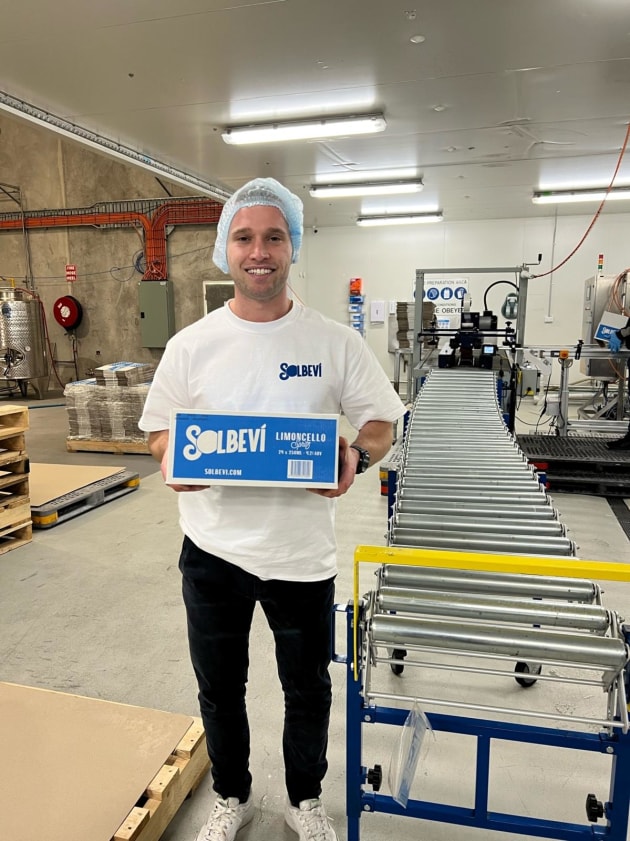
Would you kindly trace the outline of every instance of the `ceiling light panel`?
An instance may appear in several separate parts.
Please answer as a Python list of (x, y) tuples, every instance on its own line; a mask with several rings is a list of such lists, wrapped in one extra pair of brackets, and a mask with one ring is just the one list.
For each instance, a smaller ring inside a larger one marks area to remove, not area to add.
[(630, 186), (622, 187), (613, 188), (607, 193), (605, 188), (595, 188), (552, 191), (535, 191), (531, 201), (535, 204), (560, 204), (586, 202), (600, 202), (604, 200), (630, 200)]
[(357, 218), (357, 225), (362, 226), (406, 225), (438, 222), (442, 221), (443, 217), (440, 211), (435, 213), (411, 214), (396, 214), (376, 216), (361, 216)]
[(228, 127), (221, 136), (226, 143), (236, 145), (336, 137), (374, 133), (382, 131), (387, 127), (383, 114), (369, 114), (344, 117), (329, 117), (317, 119)]
[(423, 183), (421, 179), (407, 181), (359, 182), (319, 185), (311, 185), (310, 192), (311, 197), (328, 198), (358, 196), (394, 195), (420, 192), (423, 188)]

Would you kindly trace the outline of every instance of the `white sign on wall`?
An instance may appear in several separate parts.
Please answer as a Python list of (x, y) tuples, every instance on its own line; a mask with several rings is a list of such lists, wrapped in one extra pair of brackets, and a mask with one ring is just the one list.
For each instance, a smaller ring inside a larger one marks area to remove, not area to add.
[(424, 293), (423, 301), (433, 303), (435, 307), (435, 315), (439, 325), (442, 329), (457, 328), (461, 325), (461, 314), (464, 296), (469, 292), (469, 278), (457, 278), (429, 279), (425, 278)]

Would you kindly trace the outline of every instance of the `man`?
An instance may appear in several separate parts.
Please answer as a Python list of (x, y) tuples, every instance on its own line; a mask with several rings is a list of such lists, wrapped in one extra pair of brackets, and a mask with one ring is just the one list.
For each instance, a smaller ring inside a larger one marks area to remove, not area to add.
[[(249, 632), (255, 603), (259, 601), (275, 638), (277, 668), (285, 699), (283, 747), (287, 793), (285, 820), (301, 840), (336, 841), (319, 796), (327, 767), (326, 755), (330, 705), (331, 616), (336, 568), (334, 526), (335, 498), (347, 492), (358, 473), (384, 457), (392, 443), (392, 422), (404, 415), (404, 407), (379, 364), (358, 333), (290, 300), (286, 287), (291, 265), (297, 261), (303, 232), (302, 201), (273, 179), (255, 179), (236, 192), (225, 205), (219, 220), (213, 258), (217, 266), (235, 280), (234, 299), (171, 338), (158, 369), (139, 426), (149, 432), (149, 447), (165, 473), (170, 408), (265, 413), (344, 413), (358, 434), (353, 444), (341, 438), (339, 480), (337, 489), (172, 486), (179, 494), (180, 524), (185, 535), (180, 558), (191, 658), (199, 686), (200, 708), (207, 736), (216, 801), (197, 841), (230, 841), (254, 813), (249, 766), (249, 729), (245, 706)], [(287, 370), (308, 370), (312, 377), (287, 376)]]
[[(630, 350), (630, 317), (625, 327), (611, 334), (609, 341), (609, 347), (612, 352), (616, 353), (624, 347)], [(630, 450), (630, 422), (628, 432), (621, 438), (610, 441), (606, 444), (609, 449)], [(627, 389), (627, 395), (630, 395), (630, 357), (627, 361), (628, 368)]]

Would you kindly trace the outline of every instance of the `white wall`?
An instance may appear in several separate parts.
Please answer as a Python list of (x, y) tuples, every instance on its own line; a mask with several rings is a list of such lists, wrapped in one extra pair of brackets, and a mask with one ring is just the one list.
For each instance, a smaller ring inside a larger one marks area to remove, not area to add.
[[(556, 225), (553, 218), (494, 220), (478, 222), (450, 222), (404, 227), (362, 228), (356, 227), (320, 228), (317, 234), (307, 230), (301, 260), (294, 270), (294, 286), (306, 303), (340, 322), (348, 323), (347, 300), (349, 278), (362, 277), (366, 297), (366, 338), (387, 372), (393, 374), (393, 355), (387, 352), (387, 325), (369, 325), (369, 303), (373, 300), (413, 301), (416, 268), (509, 267), (535, 262), (541, 252), (543, 256), (541, 265), (532, 267), (533, 274), (542, 274), (565, 259), (584, 235), (592, 216), (558, 216)], [(601, 215), (582, 246), (566, 265), (544, 278), (530, 280), (526, 315), (525, 340), (527, 344), (574, 344), (581, 338), (584, 280), (596, 273), (598, 254), (604, 253), (604, 274), (616, 274), (630, 266), (630, 213)], [(514, 275), (469, 275), (473, 310), (483, 310), (483, 291), (497, 279), (515, 280)], [(488, 307), (500, 315), (500, 308), (510, 288), (502, 284), (488, 294)], [(579, 366), (574, 366), (572, 380), (579, 376)], [(553, 316), (553, 323), (544, 323), (545, 315)]]

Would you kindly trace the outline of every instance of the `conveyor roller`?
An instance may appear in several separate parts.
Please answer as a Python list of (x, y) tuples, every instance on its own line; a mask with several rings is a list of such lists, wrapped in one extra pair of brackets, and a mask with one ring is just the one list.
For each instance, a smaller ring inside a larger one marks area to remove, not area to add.
[(415, 588), (421, 591), (432, 590), (468, 593), (490, 594), (531, 599), (545, 599), (563, 600), (588, 604), (600, 601), (600, 590), (594, 582), (583, 579), (504, 573), (424, 567), (389, 565), (381, 566), (379, 572), (380, 586)]
[(456, 617), (463, 620), (533, 625), (561, 628), (573, 628), (603, 634), (608, 630), (610, 623), (608, 611), (600, 605), (584, 604), (574, 604), (558, 601), (511, 599), (504, 596), (483, 596), (441, 591), (428, 591), (397, 587), (382, 587), (377, 591), (375, 607), (378, 613), (405, 613)]
[(582, 667), (605, 672), (607, 685), (623, 668), (627, 660), (626, 646), (621, 639), (593, 635), (552, 632), (534, 628), (529, 629), (501, 627), (470, 622), (463, 623), (431, 618), (379, 614), (372, 617), (370, 630), (373, 645), (392, 646), (406, 648), (428, 647), (434, 650), (507, 657), (526, 661), (569, 664), (573, 667)]

